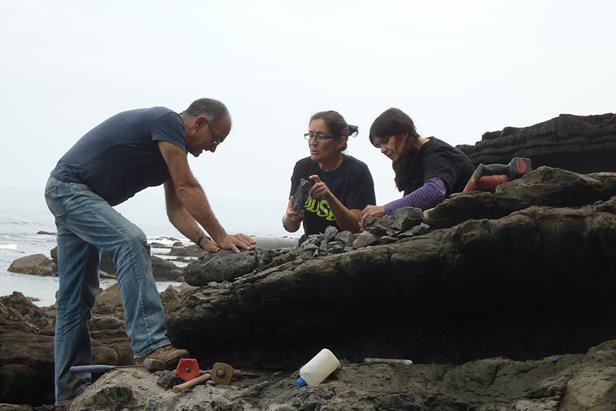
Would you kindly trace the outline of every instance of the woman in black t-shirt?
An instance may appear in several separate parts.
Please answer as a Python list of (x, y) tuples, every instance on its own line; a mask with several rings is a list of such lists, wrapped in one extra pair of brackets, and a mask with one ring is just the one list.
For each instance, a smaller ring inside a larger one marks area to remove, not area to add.
[[(314, 114), (310, 119), (308, 132), (304, 135), (308, 142), (310, 156), (299, 160), (295, 165), (291, 181), (291, 187), (287, 210), (282, 220), (284, 228), (290, 232), (296, 232), (303, 221), (305, 236), (324, 232), (328, 226), (334, 226), (341, 230), (348, 230), (354, 233), (360, 230), (361, 211), (366, 205), (376, 203), (372, 177), (366, 164), (343, 153), (347, 146), (348, 137), (358, 132), (357, 126), (349, 125), (337, 111), (325, 111)], [(296, 212), (293, 205), (292, 197), (302, 178), (313, 182), (301, 211)]]
[(400, 199), (391, 202), (381, 206), (369, 205), (362, 212), (362, 221), (371, 216), (380, 216), (393, 213), (396, 209), (406, 207), (415, 207), (424, 210), (434, 207), (446, 197), (452, 193), (461, 192), (472, 174), (474, 169), (472, 162), (465, 154), (456, 148), (434, 137), (424, 138), (418, 134), (411, 118), (399, 109), (391, 108), (382, 113), (372, 124), (369, 137), (372, 144), (393, 161), (392, 165), (395, 172), (395, 182), (398, 190), (404, 192), (404, 196)]

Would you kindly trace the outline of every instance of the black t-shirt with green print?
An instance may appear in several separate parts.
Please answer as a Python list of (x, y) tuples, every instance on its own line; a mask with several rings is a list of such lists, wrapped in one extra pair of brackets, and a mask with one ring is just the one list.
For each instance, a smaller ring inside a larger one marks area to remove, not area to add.
[[(310, 175), (317, 175), (328, 187), (331, 192), (349, 209), (361, 209), (370, 204), (376, 204), (373, 180), (367, 165), (351, 156), (344, 155), (344, 159), (340, 167), (333, 171), (324, 171), (320, 169), (319, 165), (308, 157), (299, 160), (295, 165), (291, 179), (291, 185), (290, 196), (292, 196), (302, 177), (307, 180)], [(323, 199), (316, 199), (309, 195), (304, 207), (304, 215), (303, 226), (305, 235), (323, 233), (328, 226), (334, 226), (339, 228), (327, 201)]]

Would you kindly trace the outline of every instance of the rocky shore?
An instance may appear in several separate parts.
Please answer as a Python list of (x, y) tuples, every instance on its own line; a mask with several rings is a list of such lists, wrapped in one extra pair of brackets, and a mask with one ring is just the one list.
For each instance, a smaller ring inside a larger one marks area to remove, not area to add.
[[(482, 142), (466, 149), (477, 162), (492, 158), (504, 163), (513, 155), (529, 156), (540, 167), (522, 178), (498, 187), (495, 193), (456, 194), (426, 213), (409, 208), (389, 217), (373, 219), (365, 232), (357, 235), (329, 230), (296, 248), (260, 248), (253, 252), (191, 255), (194, 259), (183, 269), (176, 268), (186, 284), (162, 293), (173, 343), (188, 348), (204, 368), (219, 360), (255, 374), (226, 385), (202, 385), (180, 395), (157, 386), (157, 375), (138, 368), (119, 368), (103, 375), (70, 405), (72, 410), (159, 409), (196, 410), (242, 409), (301, 410), (329, 409), (448, 410), (603, 410), (616, 409), (616, 202), (616, 156), (602, 157), (616, 148), (616, 115), (583, 117), (565, 116), (523, 129), (509, 129), (485, 135)], [(45, 409), (52, 402), (53, 336), (54, 307), (39, 308), (17, 293), (0, 299), (0, 403), (0, 409)], [(117, 289), (112, 288), (100, 294), (92, 314), (93, 363), (132, 364), (132, 357), (124, 328)], [(342, 360), (343, 367), (318, 387), (302, 388), (296, 386), (297, 369), (325, 346)], [(365, 364), (364, 357), (413, 359), (413, 365)]]

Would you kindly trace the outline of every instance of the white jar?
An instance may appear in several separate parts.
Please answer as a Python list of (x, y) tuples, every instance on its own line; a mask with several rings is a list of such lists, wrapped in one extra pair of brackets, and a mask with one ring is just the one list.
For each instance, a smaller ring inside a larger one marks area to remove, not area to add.
[(330, 350), (324, 348), (306, 364), (300, 369), (299, 374), (300, 376), (297, 380), (297, 385), (302, 386), (306, 385), (315, 386), (320, 383), (335, 370), (340, 367), (340, 362)]

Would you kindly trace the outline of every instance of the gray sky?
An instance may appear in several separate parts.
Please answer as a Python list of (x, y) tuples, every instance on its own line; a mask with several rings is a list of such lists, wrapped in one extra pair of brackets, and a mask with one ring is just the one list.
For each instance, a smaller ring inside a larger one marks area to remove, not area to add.
[(278, 221), (285, 207), (292, 167), (297, 160), (309, 154), (303, 136), (311, 113), (332, 108), (361, 129), (358, 137), (350, 140), (348, 153), (368, 163), (374, 177), (378, 204), (397, 198), (390, 162), (368, 143), (367, 132), (374, 117), (393, 105), (412, 116), (422, 136), (436, 136), (453, 144), (476, 143), (483, 133), (509, 126), (526, 127), (564, 113), (584, 115), (616, 112), (615, 1), (495, 1), (249, 1), (17, 1), (0, 2), (0, 111), (3, 117), (0, 132), (0, 186), (12, 185), (42, 187), (59, 157), (85, 132), (109, 116), (127, 109), (163, 105), (181, 112), (196, 97), (213, 97), (227, 103), (235, 122), (231, 135), (213, 156), (209, 152), (190, 162), (194, 172), (215, 205), (240, 199), (248, 203), (253, 199), (270, 200)]

